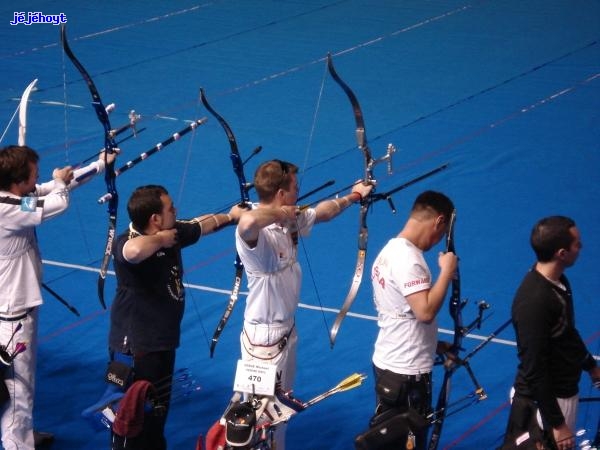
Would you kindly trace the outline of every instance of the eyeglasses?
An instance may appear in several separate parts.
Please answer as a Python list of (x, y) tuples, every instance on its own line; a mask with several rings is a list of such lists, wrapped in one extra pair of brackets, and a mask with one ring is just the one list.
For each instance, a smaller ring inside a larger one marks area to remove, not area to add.
[(278, 159), (274, 159), (273, 162), (275, 162), (279, 164), (282, 174), (280, 180), (277, 184), (276, 190), (274, 191), (277, 191), (282, 188), (282, 186), (286, 180), (289, 173), (290, 165), (286, 162)]
[(295, 194), (296, 196), (300, 193), (299, 187), (297, 183), (293, 186), (289, 186), (287, 189), (282, 186), (287, 183), (290, 184), (290, 179), (289, 175), (296, 173), (295, 166), (290, 163), (276, 159), (272, 160), (272, 162), (279, 164), (282, 174), (280, 179), (275, 188), (276, 193), (280, 188), (286, 192), (293, 192), (295, 187)]

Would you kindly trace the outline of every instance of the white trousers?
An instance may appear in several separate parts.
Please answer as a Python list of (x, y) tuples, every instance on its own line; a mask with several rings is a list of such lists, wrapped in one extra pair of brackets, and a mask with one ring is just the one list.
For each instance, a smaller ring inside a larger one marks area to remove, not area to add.
[[(244, 324), (244, 330), (241, 334), (240, 339), (242, 360), (249, 361), (257, 360), (264, 363), (277, 365), (277, 381), (284, 391), (292, 390), (296, 371), (296, 355), (298, 338), (295, 327), (292, 323), (283, 327), (260, 325), (252, 325)], [(276, 351), (272, 352), (275, 356), (271, 359), (265, 359), (264, 353), (259, 347), (277, 343), (279, 340), (289, 334), (286, 345), (280, 352)], [(283, 423), (277, 425), (274, 434), (274, 438), (277, 450), (285, 450), (285, 436), (287, 424)], [(255, 347), (248, 346), (248, 340), (253, 343)], [(293, 327), (290, 334), (290, 327)]]
[(36, 307), (25, 318), (19, 321), (6, 321), (0, 320), (0, 345), (6, 345), (20, 322), (23, 326), (14, 336), (7, 349), (11, 354), (16, 344), (22, 342), (26, 344), (27, 349), (15, 357), (11, 367), (6, 370), (5, 381), (10, 397), (1, 412), (0, 422), (2, 443), (4, 450), (34, 450), (33, 425), (33, 410), (35, 387), (35, 374), (37, 346), (38, 311)]
[[(574, 434), (576, 431), (577, 414), (579, 401), (579, 394), (577, 394), (569, 398), (558, 398), (557, 396), (557, 401), (565, 420), (566, 424)], [(538, 425), (542, 430), (544, 427), (539, 409), (538, 409), (536, 417)], [(511, 402), (514, 395), (515, 391), (514, 387), (511, 387), (510, 394), (510, 398)]]
[(572, 432), (576, 433), (577, 412), (578, 408), (579, 398), (578, 394), (574, 396), (569, 398), (557, 398), (558, 403), (561, 410), (565, 419), (565, 422)]

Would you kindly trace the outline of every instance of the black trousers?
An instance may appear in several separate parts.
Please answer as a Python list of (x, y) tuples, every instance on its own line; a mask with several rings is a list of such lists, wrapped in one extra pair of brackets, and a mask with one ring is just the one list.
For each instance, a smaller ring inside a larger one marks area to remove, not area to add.
[[(376, 398), (377, 404), (374, 418), (378, 415), (386, 411), (394, 408), (399, 409), (411, 408), (421, 415), (426, 416), (431, 412), (432, 392), (432, 387), (431, 374), (425, 374), (413, 376), (392, 373), (383, 370), (373, 365), (376, 387), (384, 373), (388, 376), (394, 378), (396, 384), (400, 386), (398, 399), (392, 404), (387, 400), (383, 400), (380, 395), (376, 392)], [(429, 428), (426, 427), (419, 430), (412, 430), (415, 437), (415, 450), (425, 450), (427, 446), (427, 440)], [(406, 441), (403, 437), (401, 442), (397, 442), (390, 446), (383, 447), (379, 450), (397, 450), (406, 448)]]
[(536, 450), (540, 448), (551, 450), (558, 449), (551, 434), (550, 427), (544, 426), (545, 430), (540, 429), (537, 419), (537, 414), (538, 408), (535, 402), (531, 399), (524, 397), (515, 394), (512, 401), (504, 442), (502, 446), (498, 450)]
[(111, 450), (167, 450), (167, 445), (164, 433), (170, 402), (175, 360), (175, 350), (169, 351), (153, 352), (134, 355), (134, 381), (146, 380), (152, 383), (156, 389), (157, 394), (154, 409), (145, 413), (143, 428), (141, 434), (132, 438), (127, 438), (111, 433)]

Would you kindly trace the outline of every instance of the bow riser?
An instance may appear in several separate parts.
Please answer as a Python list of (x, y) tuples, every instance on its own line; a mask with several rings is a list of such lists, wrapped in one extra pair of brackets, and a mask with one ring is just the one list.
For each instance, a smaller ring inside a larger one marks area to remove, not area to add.
[[(464, 330), (462, 316), (462, 310), (467, 302), (461, 301), (460, 272), (457, 264), (454, 276), (451, 283), (451, 295), (449, 305), (449, 313), (454, 322), (454, 331), (453, 350), (457, 355), (461, 348), (462, 340), (464, 336)], [(456, 210), (454, 210), (450, 218), (447, 235), (447, 245), (446, 252), (451, 252), (455, 254), (454, 232), (456, 220)]]
[[(455, 365), (451, 364), (444, 364), (444, 377), (438, 398), (435, 411), (435, 419), (429, 444), (428, 450), (436, 450), (438, 446), (447, 410), (450, 393), (451, 378), (455, 370)], [(452, 283), (451, 297), (449, 303), (449, 313), (454, 322), (454, 336), (452, 350), (457, 355), (460, 350), (463, 336), (462, 333), (462, 307), (460, 299), (460, 279), (457, 265), (455, 274)], [(454, 229), (456, 217), (456, 211), (454, 210), (451, 215), (446, 236), (446, 252), (450, 252), (455, 253), (454, 236)]]
[(249, 202), (249, 197), (248, 192), (249, 186), (246, 181), (243, 169), (243, 164), (240, 156), (238, 151), (237, 153), (232, 151), (230, 155), (230, 159), (232, 163), (233, 170), (238, 180), (241, 201), (240, 206), (243, 206)]

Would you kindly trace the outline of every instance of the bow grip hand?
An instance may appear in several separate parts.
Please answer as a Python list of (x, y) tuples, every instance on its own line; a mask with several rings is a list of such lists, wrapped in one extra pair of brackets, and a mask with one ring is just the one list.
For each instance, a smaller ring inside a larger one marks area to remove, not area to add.
[(361, 202), (370, 195), (374, 188), (376, 184), (375, 180), (359, 180), (352, 186), (351, 194), (355, 194), (359, 197)]

